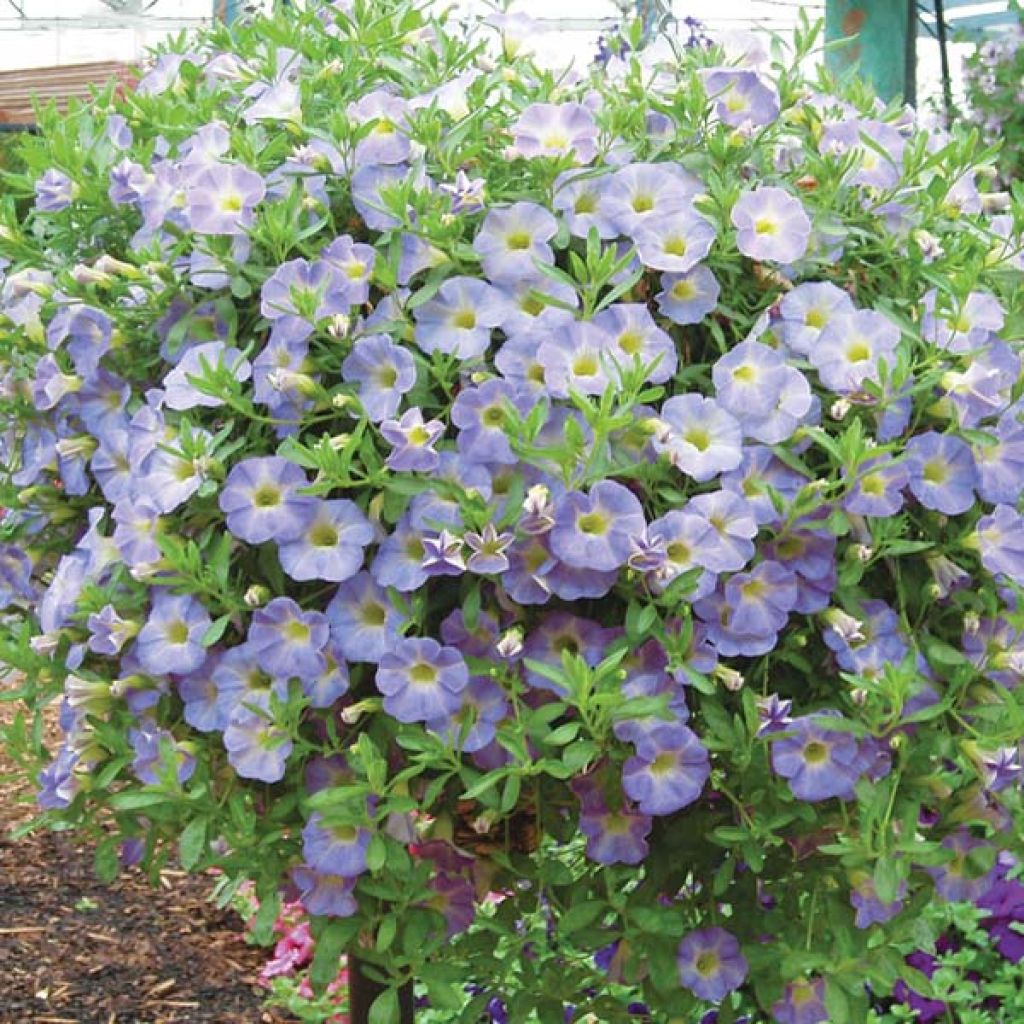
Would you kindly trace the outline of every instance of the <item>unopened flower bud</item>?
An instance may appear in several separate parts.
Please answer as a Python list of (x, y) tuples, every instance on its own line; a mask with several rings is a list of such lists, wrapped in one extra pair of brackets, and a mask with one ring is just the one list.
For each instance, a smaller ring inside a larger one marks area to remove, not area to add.
[(372, 710), (379, 705), (379, 701), (371, 698), (348, 706), (343, 709), (340, 716), (343, 722), (348, 725), (353, 725), (357, 723), (364, 714)]
[(837, 421), (842, 421), (848, 414), (851, 410), (852, 406), (849, 400), (845, 398), (839, 398), (831, 406), (829, 412), (830, 417)]
[(830, 628), (849, 644), (858, 643), (865, 641), (865, 635), (863, 631), (863, 623), (840, 608), (830, 608), (824, 613), (824, 617)]
[(734, 669), (725, 666), (719, 665), (714, 670), (713, 674), (716, 679), (721, 682), (724, 687), (731, 692), (738, 692), (745, 684), (745, 678), (741, 673)]
[(857, 706), (863, 707), (867, 703), (868, 697), (868, 691), (863, 688), (859, 687), (851, 690), (851, 701)]
[(327, 329), (327, 333), (332, 337), (339, 339), (347, 337), (351, 330), (352, 325), (351, 318), (344, 314), (335, 314), (330, 319)]
[(1010, 205), (1010, 193), (1003, 191), (987, 193), (982, 194), (981, 198), (983, 211), (986, 213), (998, 213), (1009, 209)]
[(523, 651), (523, 632), (521, 628), (517, 627), (512, 627), (505, 632), (498, 641), (495, 648), (500, 657), (507, 659), (511, 659), (516, 657)]
[(93, 267), (83, 264), (77, 264), (72, 268), (71, 275), (73, 280), (78, 284), (82, 286), (90, 284), (101, 284), (105, 285), (111, 283), (112, 279), (109, 275), (105, 274)]
[(867, 545), (861, 544), (855, 546), (853, 550), (855, 558), (859, 561), (866, 564), (874, 557), (874, 552), (873, 548)]
[(52, 657), (59, 644), (61, 635), (59, 631), (53, 631), (36, 635), (31, 638), (29, 642), (29, 646), (34, 653), (43, 657)]
[(160, 573), (162, 566), (161, 560), (153, 562), (139, 563), (129, 568), (129, 573), (137, 582), (148, 582)]
[(270, 590), (265, 586), (253, 584), (246, 591), (243, 598), (246, 607), (254, 609), (261, 607), (270, 599)]
[(98, 443), (93, 436), (84, 434), (68, 438), (64, 438), (56, 442), (54, 446), (59, 456), (68, 459), (78, 458), (84, 460), (89, 459), (98, 447)]
[(973, 611), (967, 611), (963, 617), (963, 629), (965, 634), (969, 636), (975, 636), (980, 628), (980, 618), (977, 612)]

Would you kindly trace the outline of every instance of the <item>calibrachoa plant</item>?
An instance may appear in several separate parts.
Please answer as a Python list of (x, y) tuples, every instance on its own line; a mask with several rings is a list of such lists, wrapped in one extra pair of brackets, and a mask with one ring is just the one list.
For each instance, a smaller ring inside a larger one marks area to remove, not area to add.
[(1021, 154), (1024, 144), (1024, 12), (1014, 0), (1011, 5), (1018, 18), (1017, 24), (980, 43), (964, 61), (964, 80), (969, 119), (978, 125), (984, 138), (991, 142), (1003, 142), (997, 162), (1003, 178), (1008, 182), (1018, 179), (1024, 171)]
[(1014, 214), (985, 193), (992, 157), (973, 137), (925, 131), (856, 85), (841, 96), (798, 72), (817, 36), (806, 24), (793, 45), (627, 49), (592, 72), (551, 71), (530, 58), (531, 23), (507, 12), (468, 27), (407, 0), (346, 0), (210, 33), (161, 54), (130, 95), (44, 121), (8, 186), (0, 228), (4, 443), (3, 662), (23, 670), (22, 695), (37, 709), (59, 690), (64, 743), (38, 777), (49, 819), (99, 830), (98, 868), (113, 875), (120, 845), (129, 859), (220, 870), (225, 900), (248, 879), (257, 887), (256, 935), (270, 939), (281, 901), (300, 898), (312, 917), (314, 987), (334, 981), (344, 951), (387, 984), (372, 1019), (396, 1020), (399, 986), (415, 978), (426, 1012), (449, 1021), (692, 1021), (715, 1009), (722, 1024), (747, 1011), (783, 1024), (865, 1021), (874, 997), (935, 991), (906, 949), (933, 955), (943, 923), (921, 915), (933, 900), (979, 901), (1020, 850), (1024, 563), (1021, 251)]

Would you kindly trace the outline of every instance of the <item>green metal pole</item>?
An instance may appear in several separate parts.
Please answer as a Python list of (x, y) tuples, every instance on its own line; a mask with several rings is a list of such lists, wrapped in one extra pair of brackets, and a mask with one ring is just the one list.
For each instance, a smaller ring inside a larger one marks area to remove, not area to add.
[(872, 83), (882, 99), (888, 101), (899, 98), (912, 103), (915, 97), (915, 75), (914, 44), (916, 37), (916, 6), (913, 0), (826, 0), (826, 40), (830, 42), (853, 37), (847, 44), (829, 51), (828, 62), (831, 69), (838, 74), (854, 67)]

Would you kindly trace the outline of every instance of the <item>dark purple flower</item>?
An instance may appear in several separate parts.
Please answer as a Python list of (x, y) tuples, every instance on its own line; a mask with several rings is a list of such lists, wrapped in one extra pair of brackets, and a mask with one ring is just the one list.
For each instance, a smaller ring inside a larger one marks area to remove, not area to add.
[(681, 983), (699, 998), (715, 1002), (719, 1001), (742, 984), (748, 974), (748, 964), (740, 949), (739, 941), (729, 932), (718, 926), (691, 932), (684, 937), (678, 948), (677, 961)]
[(404, 638), (381, 657), (376, 674), (376, 685), (384, 697), (384, 711), (403, 722), (430, 722), (452, 717), (461, 707), (461, 695), (469, 680), (468, 670), (462, 656), (456, 648), (441, 645), (431, 638)]

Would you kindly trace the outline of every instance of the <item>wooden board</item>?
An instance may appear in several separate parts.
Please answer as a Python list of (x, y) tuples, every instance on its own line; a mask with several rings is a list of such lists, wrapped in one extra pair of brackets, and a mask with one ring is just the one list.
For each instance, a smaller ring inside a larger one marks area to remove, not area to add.
[(91, 96), (94, 88), (104, 86), (112, 77), (117, 78), (124, 87), (131, 87), (138, 80), (135, 68), (129, 64), (112, 61), (0, 72), (0, 124), (17, 125), (32, 125), (35, 119), (33, 98), (45, 104), (53, 99), (63, 109), (71, 98), (86, 100)]

